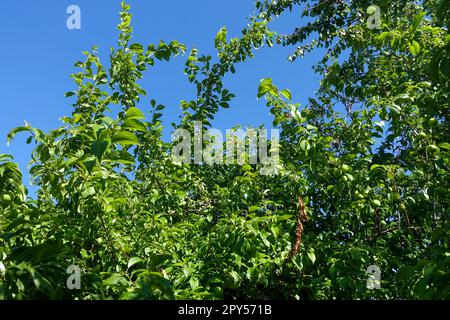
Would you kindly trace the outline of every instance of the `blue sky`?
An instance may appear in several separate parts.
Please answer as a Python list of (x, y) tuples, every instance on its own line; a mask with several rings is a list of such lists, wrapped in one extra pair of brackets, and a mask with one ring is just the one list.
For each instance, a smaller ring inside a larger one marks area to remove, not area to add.
[[(71, 100), (64, 97), (65, 92), (76, 88), (69, 75), (77, 71), (73, 64), (84, 57), (80, 54), (94, 45), (99, 46), (100, 55), (106, 65), (110, 47), (116, 46), (117, 38), (116, 26), (119, 20), (120, 0), (68, 0), (2, 0), (0, 37), (2, 41), (0, 53), (0, 153), (12, 154), (24, 173), (24, 182), (28, 186), (29, 178), (26, 169), (34, 145), (25, 145), (26, 134), (17, 136), (10, 146), (6, 146), (6, 136), (9, 129), (23, 125), (24, 119), (39, 129), (46, 131), (62, 126), (60, 118), (71, 113)], [(248, 22), (247, 18), (253, 11), (253, 0), (206, 0), (184, 1), (128, 0), (132, 7), (134, 34), (134, 41), (145, 44), (176, 40), (186, 45), (188, 50), (196, 46), (201, 53), (215, 56), (214, 39), (217, 32), (222, 26), (228, 27), (228, 38), (237, 37)], [(257, 101), (256, 94), (260, 78), (272, 77), (277, 87), (291, 89), (294, 101), (304, 104), (308, 96), (312, 96), (319, 84), (319, 77), (313, 73), (311, 67), (318, 60), (319, 55), (309, 55), (293, 63), (286, 60), (295, 48), (276, 47), (257, 50), (255, 59), (237, 66), (236, 74), (225, 77), (225, 87), (236, 95), (229, 109), (221, 110), (212, 125), (223, 130), (237, 125), (254, 126), (264, 124), (267, 128), (271, 128), (271, 119), (263, 101)], [(149, 112), (149, 100), (154, 99), (166, 106), (163, 122), (166, 127), (165, 136), (170, 137), (170, 123), (177, 120), (180, 113), (179, 101), (194, 98), (195, 89), (188, 81), (183, 72), (186, 57), (178, 57), (168, 63), (158, 63), (146, 73), (141, 84), (150, 96), (142, 100), (140, 108)], [(286, 33), (305, 23), (302, 19), (299, 8), (291, 13), (283, 16), (270, 26), (277, 32)], [(74, 4), (81, 8), (81, 30), (70, 30), (66, 27), (67, 7)]]

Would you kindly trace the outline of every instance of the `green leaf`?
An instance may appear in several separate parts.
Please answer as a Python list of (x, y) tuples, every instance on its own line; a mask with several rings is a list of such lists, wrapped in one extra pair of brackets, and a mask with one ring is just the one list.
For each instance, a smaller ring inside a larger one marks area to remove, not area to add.
[(442, 149), (450, 150), (450, 143), (444, 142), (445, 143), (441, 143), (437, 146)]
[(113, 142), (111, 143), (116, 143), (124, 146), (127, 145), (139, 145), (139, 142), (137, 137), (133, 133), (126, 131), (120, 131), (114, 135), (111, 140)]
[(199, 286), (199, 282), (198, 278), (195, 277), (191, 277), (190, 280), (190, 286), (192, 290), (196, 290)]
[(103, 281), (103, 286), (109, 287), (114, 286), (124, 286), (128, 285), (128, 282), (125, 277), (120, 274), (116, 273), (114, 273), (108, 278)]
[(267, 93), (270, 93), (275, 96), (278, 96), (278, 92), (277, 88), (273, 85), (272, 80), (271, 78), (265, 78), (267, 79), (262, 79), (258, 88), (258, 92), (257, 97), (259, 98), (263, 96)]
[(227, 39), (227, 29), (226, 27), (222, 27), (218, 32), (215, 39), (215, 46), (217, 49), (221, 48), (225, 43), (226, 45)]
[(415, 31), (422, 21), (424, 17), (426, 14), (426, 12), (423, 12), (423, 11), (419, 13), (414, 17), (413, 22), (411, 26), (411, 31)]
[(28, 126), (25, 126), (21, 127), (17, 127), (9, 131), (9, 132), (7, 135), (7, 145), (9, 146), (10, 143), (17, 134), (21, 132), (27, 131), (29, 132), (33, 132), (33, 128), (32, 128)]
[(420, 45), (417, 41), (413, 40), (412, 43), (409, 44), (409, 49), (411, 53), (415, 56), (419, 54), (420, 53), (420, 49), (421, 49)]
[(24, 261), (34, 264), (42, 263), (53, 260), (67, 252), (66, 248), (62, 245), (48, 242), (49, 243), (45, 243), (31, 247), (20, 247), (16, 248), (8, 258), (18, 263)]
[[(395, 115), (399, 115), (401, 112), (402, 108), (399, 106), (394, 104), (390, 106), (389, 107), (390, 111)], [(400, 99), (407, 99), (403, 97), (405, 96), (404, 95), (400, 95), (399, 98)]]
[(91, 147), (91, 153), (96, 156), (100, 159), (103, 155), (107, 149), (109, 144), (108, 141), (100, 140), (98, 140), (94, 142)]
[(300, 148), (304, 151), (309, 151), (311, 146), (310, 145), (309, 141), (305, 140), (302, 140), (300, 143)]
[(127, 110), (125, 115), (125, 119), (145, 119), (145, 117), (142, 111), (135, 107), (132, 107)]
[(372, 171), (378, 169), (384, 170), (386, 168), (382, 165), (376, 164), (374, 164), (370, 167), (370, 171)]
[(138, 257), (134, 257), (130, 259), (127, 266), (128, 269), (137, 264), (138, 263), (143, 262), (145, 261)]
[(376, 207), (380, 207), (381, 205), (381, 201), (377, 199), (373, 199), (371, 202), (372, 205)]
[(141, 122), (139, 120), (133, 119), (128, 119), (124, 121), (121, 126), (122, 128), (127, 129), (131, 131), (138, 131), (145, 132), (147, 131), (147, 127)]
[(290, 90), (286, 89), (284, 91), (283, 89), (280, 93), (288, 100), (291, 101), (292, 99), (292, 95)]
[(3, 282), (0, 282), (0, 300), (6, 300), (5, 290), (5, 286)]
[(315, 257), (314, 248), (313, 250), (312, 248), (308, 250), (307, 255), (311, 262), (314, 264), (316, 260), (316, 255)]
[(233, 278), (234, 284), (238, 284), (239, 283), (241, 278), (240, 278), (239, 274), (235, 271), (234, 270), (230, 272), (231, 277)]
[(135, 43), (130, 46), (130, 50), (137, 53), (141, 53), (144, 52), (144, 48), (141, 44)]
[(110, 162), (115, 162), (125, 164), (133, 164), (136, 162), (134, 157), (130, 154), (124, 150), (119, 150), (121, 151), (118, 151), (113, 154), (109, 154), (108, 157), (109, 158), (103, 158), (103, 161)]
[(33, 280), (35, 287), (39, 290), (44, 293), (47, 293), (51, 291), (52, 286), (50, 282), (45, 278), (36, 270), (32, 267), (31, 266), (27, 266), (27, 268), (26, 268), (29, 272)]
[(82, 162), (82, 165), (89, 171), (87, 172), (92, 172), (92, 171), (95, 166), (97, 162), (96, 157), (94, 156), (88, 158)]
[(172, 259), (172, 256), (168, 254), (159, 254), (151, 256), (151, 263), (153, 267), (157, 267), (164, 263), (165, 262)]
[(285, 215), (277, 216), (276, 219), (278, 221), (282, 221), (289, 220), (294, 217), (293, 216), (292, 214), (287, 214)]

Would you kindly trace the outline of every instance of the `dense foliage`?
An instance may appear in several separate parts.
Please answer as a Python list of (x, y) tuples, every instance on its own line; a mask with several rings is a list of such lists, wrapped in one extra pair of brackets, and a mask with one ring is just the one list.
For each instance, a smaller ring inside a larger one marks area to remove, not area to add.
[[(185, 53), (186, 47), (176, 41), (145, 46), (132, 42), (131, 16), (128, 5), (122, 4), (118, 46), (111, 51), (108, 67), (102, 65), (96, 47), (75, 65), (81, 70), (72, 76), (77, 88), (66, 95), (73, 100), (73, 115), (63, 118), (64, 126), (47, 133), (28, 125), (11, 130), (8, 142), (19, 132), (29, 132), (28, 143), (36, 143), (29, 171), (38, 190), (37, 199), (28, 198), (19, 169), (9, 156), (0, 154), (0, 299), (211, 299), (234, 298), (309, 299), (413, 299), (450, 298), (449, 218), (450, 213), (449, 74), (450, 65), (449, 4), (447, 0), (412, 1), (402, 0), (380, 0), (381, 24), (378, 30), (367, 25), (371, 1), (256, 0), (256, 12), (239, 38), (228, 39), (226, 28), (220, 29), (215, 40), (217, 57), (203, 56), (194, 48), (187, 55), (185, 74), (198, 92), (196, 100), (180, 102), (184, 117), (174, 127), (193, 130), (193, 121), (202, 121), (206, 129), (221, 108), (230, 108), (234, 95), (223, 87), (223, 76), (235, 72), (235, 65), (252, 58), (256, 49), (265, 46), (293, 46), (292, 62), (316, 48), (327, 48), (326, 53), (314, 69), (321, 78), (320, 89), (304, 107), (291, 101), (290, 90), (279, 90), (269, 77), (261, 81), (256, 96), (265, 98), (275, 127), (281, 129), (280, 162), (277, 175), (260, 175), (260, 165), (204, 165), (176, 164), (170, 154), (172, 143), (163, 141), (160, 118), (165, 107), (150, 98), (138, 83), (147, 69)], [(301, 6), (307, 23), (286, 36), (270, 29), (270, 22), (294, 7)], [(67, 267), (76, 264), (82, 271), (80, 291), (66, 288)], [(366, 268), (376, 264), (382, 271), (380, 290), (368, 290)]]

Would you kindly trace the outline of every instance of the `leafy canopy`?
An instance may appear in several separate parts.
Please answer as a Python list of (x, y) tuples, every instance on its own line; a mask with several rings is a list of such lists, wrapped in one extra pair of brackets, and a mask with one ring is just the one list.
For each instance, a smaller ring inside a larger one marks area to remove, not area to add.
[[(449, 70), (450, 62), (449, 9), (445, 0), (411, 1), (379, 1), (382, 22), (379, 30), (367, 27), (369, 1), (256, 0), (256, 12), (239, 38), (228, 39), (226, 27), (220, 29), (215, 40), (217, 57), (201, 55), (196, 48), (187, 53), (185, 73), (197, 92), (194, 100), (179, 102), (184, 115), (175, 128), (193, 129), (193, 121), (202, 121), (206, 129), (220, 110), (231, 106), (234, 95), (224, 87), (223, 76), (236, 71), (235, 66), (252, 58), (259, 47), (293, 46), (292, 61), (320, 47), (327, 51), (314, 69), (321, 78), (320, 89), (304, 107), (292, 101), (291, 90), (280, 90), (269, 76), (261, 81), (255, 95), (265, 99), (275, 127), (281, 129), (280, 166), (278, 176), (261, 176), (258, 165), (178, 165), (170, 157), (171, 144), (162, 140), (161, 116), (164, 109), (137, 82), (157, 63), (168, 62), (187, 51), (184, 45), (176, 41), (147, 45), (133, 43), (130, 7), (122, 2), (117, 48), (111, 50), (109, 68), (102, 65), (96, 47), (74, 66), (80, 70), (72, 75), (76, 88), (66, 94), (73, 102), (73, 114), (62, 119), (64, 126), (46, 133), (28, 125), (11, 130), (8, 141), (21, 131), (31, 134), (27, 142), (36, 144), (29, 167), (33, 182), (38, 188), (37, 199), (28, 198), (19, 169), (8, 155), (0, 155), (0, 299), (193, 299), (250, 298), (331, 299), (450, 298), (449, 203), (450, 160), (449, 127)], [(270, 22), (298, 6), (308, 22), (285, 35), (270, 29)], [(68, 290), (66, 268), (73, 263), (82, 269), (82, 290)], [(382, 270), (381, 289), (368, 291), (366, 269), (373, 264)]]

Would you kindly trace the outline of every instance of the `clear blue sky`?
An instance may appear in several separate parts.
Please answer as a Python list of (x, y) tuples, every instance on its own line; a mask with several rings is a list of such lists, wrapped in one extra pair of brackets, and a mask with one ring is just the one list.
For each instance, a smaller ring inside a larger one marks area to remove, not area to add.
[[(81, 51), (88, 50), (94, 45), (98, 45), (100, 54), (106, 65), (110, 47), (115, 46), (117, 41), (116, 26), (119, 20), (120, 0), (57, 0), (2, 0), (0, 38), (2, 42), (0, 53), (0, 153), (12, 154), (24, 173), (24, 182), (28, 186), (29, 178), (26, 168), (34, 145), (25, 145), (26, 134), (18, 135), (10, 146), (6, 146), (6, 135), (11, 128), (23, 125), (24, 120), (45, 131), (61, 126), (60, 117), (70, 114), (72, 100), (63, 97), (66, 92), (75, 88), (69, 74), (76, 72), (74, 63), (82, 58)], [(167, 41), (176, 40), (185, 44), (188, 48), (197, 47), (201, 53), (215, 56), (214, 39), (218, 30), (223, 26), (228, 27), (228, 37), (236, 37), (247, 23), (247, 18), (253, 11), (253, 0), (205, 0), (185, 1), (128, 0), (132, 7), (135, 41), (143, 44), (158, 43), (161, 39)], [(291, 64), (287, 59), (294, 49), (277, 47), (257, 50), (255, 59), (237, 66), (237, 73), (226, 77), (225, 86), (237, 96), (232, 102), (231, 109), (221, 110), (213, 123), (214, 127), (224, 130), (239, 124), (243, 126), (264, 124), (267, 128), (271, 128), (271, 119), (263, 101), (256, 101), (257, 86), (261, 78), (271, 77), (279, 88), (288, 88), (292, 90), (294, 101), (304, 104), (317, 88), (319, 83), (311, 68), (317, 60), (318, 55), (310, 55)], [(163, 122), (166, 127), (165, 136), (170, 137), (170, 123), (177, 120), (180, 113), (179, 101), (192, 99), (196, 90), (187, 80), (183, 72), (185, 57), (178, 57), (169, 63), (159, 63), (148, 71), (142, 84), (149, 94), (148, 98), (142, 100), (141, 109), (146, 110), (150, 99), (155, 99), (166, 106)], [(298, 9), (271, 24), (273, 30), (286, 33), (305, 23)], [(67, 15), (66, 8), (73, 3), (81, 8), (81, 30), (69, 30), (66, 26)]]

